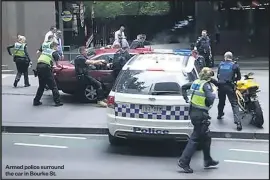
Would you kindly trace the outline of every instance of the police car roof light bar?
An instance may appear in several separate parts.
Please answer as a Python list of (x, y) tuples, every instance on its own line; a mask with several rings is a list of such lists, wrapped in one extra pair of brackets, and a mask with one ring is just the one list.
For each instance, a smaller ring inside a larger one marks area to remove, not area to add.
[(150, 68), (151, 69), (146, 69), (146, 71), (164, 71), (164, 69), (160, 69)]
[(190, 56), (192, 51), (188, 49), (175, 49), (177, 50), (169, 49), (154, 49), (153, 52), (156, 53), (172, 54), (186, 56)]

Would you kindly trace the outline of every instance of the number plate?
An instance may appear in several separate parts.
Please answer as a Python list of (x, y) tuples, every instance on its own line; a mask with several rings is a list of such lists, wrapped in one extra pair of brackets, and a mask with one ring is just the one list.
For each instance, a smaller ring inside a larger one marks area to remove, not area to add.
[(147, 106), (142, 106), (142, 112), (145, 113), (150, 113), (161, 114), (162, 110), (162, 106), (149, 106), (145, 105)]

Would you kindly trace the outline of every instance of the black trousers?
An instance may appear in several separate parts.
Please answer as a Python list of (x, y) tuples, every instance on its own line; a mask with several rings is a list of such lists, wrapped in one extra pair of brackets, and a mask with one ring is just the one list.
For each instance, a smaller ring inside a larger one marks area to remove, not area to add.
[(208, 114), (206, 111), (191, 107), (190, 114), (191, 121), (194, 126), (194, 128), (187, 145), (186, 146), (181, 156), (179, 161), (187, 165), (189, 165), (192, 157), (193, 155), (196, 151), (198, 145), (200, 144), (202, 147), (205, 162), (206, 161), (211, 161), (212, 159), (210, 154), (211, 138), (209, 135), (209, 131), (208, 126), (206, 123), (208, 121), (207, 118), (204, 113)]
[(24, 83), (25, 85), (29, 85), (28, 69), (29, 65), (29, 61), (25, 58), (17, 57), (15, 55), (14, 59), (15, 65), (16, 63), (17, 73), (15, 79), (16, 82), (19, 82), (23, 73), (24, 76)]
[(225, 105), (226, 100), (226, 96), (227, 96), (230, 102), (234, 116), (234, 123), (241, 122), (240, 117), (239, 107), (237, 102), (237, 98), (235, 93), (234, 86), (230, 84), (220, 84), (218, 90), (218, 96), (219, 100), (218, 109), (218, 114), (221, 115), (222, 115)]
[(52, 91), (53, 97), (54, 102), (56, 103), (60, 103), (60, 96), (55, 80), (53, 76), (52, 69), (49, 65), (42, 63), (38, 63), (37, 66), (37, 71), (39, 82), (39, 86), (36, 95), (34, 99), (35, 102), (39, 102), (44, 92), (45, 87), (46, 87), (47, 84)]
[(213, 67), (213, 63), (212, 59), (209, 58), (210, 54), (210, 52), (205, 52), (203, 51), (199, 53), (200, 55), (204, 57), (206, 67)]
[(97, 91), (97, 99), (98, 101), (103, 100), (104, 100), (105, 96), (104, 94), (104, 90), (102, 86), (101, 82), (100, 82), (94, 78), (88, 75), (78, 75), (77, 78), (79, 82), (80, 88), (80, 92), (83, 92), (85, 90), (85, 86), (89, 85), (93, 85), (94, 87)]

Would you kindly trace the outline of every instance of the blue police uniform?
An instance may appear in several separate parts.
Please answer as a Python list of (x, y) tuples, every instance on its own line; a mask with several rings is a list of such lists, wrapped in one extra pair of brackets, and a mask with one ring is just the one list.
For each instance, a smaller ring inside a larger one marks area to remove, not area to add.
[(213, 92), (212, 83), (209, 83), (213, 80), (207, 81), (196, 80), (192, 83), (188, 83), (182, 86), (182, 93), (185, 100), (188, 101), (187, 95), (186, 91), (190, 88), (192, 92), (191, 102), (190, 109), (190, 117), (191, 121), (194, 126), (193, 133), (192, 133), (187, 145), (180, 158), (178, 163), (179, 167), (183, 168), (185, 172), (190, 173), (194, 172), (189, 165), (192, 157), (196, 150), (198, 145), (201, 144), (204, 156), (205, 167), (214, 166), (220, 162), (213, 160), (210, 154), (211, 138), (209, 135), (209, 131), (208, 126), (210, 125), (210, 121), (207, 120), (211, 118), (208, 116), (208, 111), (213, 104), (215, 99), (215, 95)]
[(221, 119), (224, 114), (223, 110), (224, 110), (225, 103), (226, 99), (226, 95), (227, 95), (232, 107), (233, 112), (234, 116), (234, 123), (237, 124), (237, 129), (240, 130), (242, 129), (239, 113), (239, 107), (237, 102), (237, 98), (235, 92), (235, 87), (234, 82), (239, 80), (241, 79), (241, 75), (239, 65), (231, 61), (224, 61), (219, 64), (217, 77), (219, 86), (218, 91), (219, 102), (218, 107), (218, 119)]
[(208, 67), (210, 67), (214, 64), (212, 64), (210, 59), (209, 57), (211, 53), (211, 46), (210, 39), (207, 35), (206, 37), (200, 36), (202, 37), (199, 37), (196, 43), (196, 46), (199, 53), (201, 55), (205, 58), (207, 68)]

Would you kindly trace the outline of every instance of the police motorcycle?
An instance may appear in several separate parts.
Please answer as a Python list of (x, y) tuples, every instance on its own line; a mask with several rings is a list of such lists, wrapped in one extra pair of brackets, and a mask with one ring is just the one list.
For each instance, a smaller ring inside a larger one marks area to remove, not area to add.
[(250, 124), (254, 125), (259, 128), (261, 128), (264, 123), (263, 111), (259, 102), (258, 96), (258, 92), (260, 92), (259, 88), (259, 84), (255, 82), (253, 77), (251, 77), (255, 74), (251, 72), (246, 75), (239, 81), (235, 82), (236, 87), (235, 91), (236, 93), (238, 104), (241, 110), (246, 114), (250, 114), (252, 117)]

